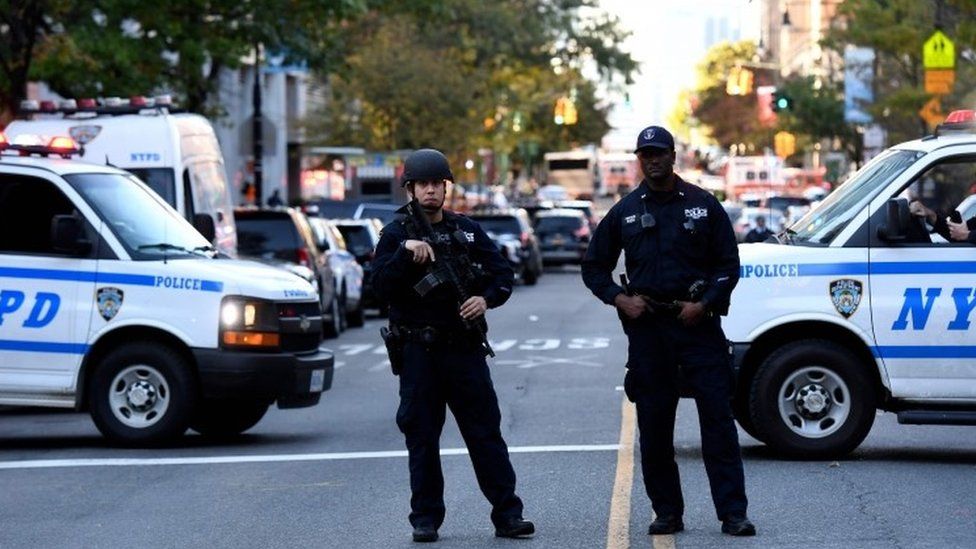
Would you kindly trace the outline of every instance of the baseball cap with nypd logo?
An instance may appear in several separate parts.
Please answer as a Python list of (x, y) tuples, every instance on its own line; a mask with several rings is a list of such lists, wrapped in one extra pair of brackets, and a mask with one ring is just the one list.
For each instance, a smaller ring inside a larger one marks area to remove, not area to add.
[(674, 149), (675, 144), (672, 134), (664, 128), (659, 126), (649, 126), (639, 133), (636, 147), (634, 152), (636, 153), (645, 148), (651, 147), (665, 149)]

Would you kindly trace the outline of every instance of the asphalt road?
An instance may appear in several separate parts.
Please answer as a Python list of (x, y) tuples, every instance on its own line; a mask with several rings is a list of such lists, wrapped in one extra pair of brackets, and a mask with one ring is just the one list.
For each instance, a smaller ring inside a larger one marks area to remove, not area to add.
[[(438, 547), (780, 547), (857, 548), (976, 547), (976, 429), (967, 427), (898, 426), (892, 415), (880, 415), (869, 438), (850, 458), (839, 462), (782, 461), (741, 432), (751, 515), (760, 532), (755, 539), (733, 539), (720, 534), (701, 461), (697, 419), (693, 403), (684, 399), (679, 408), (676, 442), (686, 500), (685, 533), (655, 538), (644, 535), (652, 513), (636, 469), (618, 447), (627, 424), (621, 385), (626, 344), (613, 311), (583, 289), (577, 269), (547, 271), (536, 287), (519, 287), (509, 304), (488, 314), (497, 354), (492, 372), (502, 409), (503, 432), (511, 450), (527, 517), (538, 525), (534, 540), (494, 539), (487, 502), (481, 496), (457, 429), (449, 419), (442, 440), (447, 512)], [(189, 433), (178, 447), (156, 450), (117, 449), (105, 445), (87, 415), (33, 410), (0, 411), (0, 549), (27, 547), (410, 547), (408, 474), (402, 437), (394, 422), (398, 393), (377, 332), (383, 321), (371, 320), (365, 326), (326, 343), (337, 354), (336, 382), (317, 407), (297, 410), (272, 410), (253, 430), (233, 442), (216, 444)]]

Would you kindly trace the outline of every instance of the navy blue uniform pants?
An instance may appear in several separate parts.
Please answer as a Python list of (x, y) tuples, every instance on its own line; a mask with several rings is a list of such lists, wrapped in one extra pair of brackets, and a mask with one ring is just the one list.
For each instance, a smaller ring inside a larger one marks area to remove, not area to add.
[(678, 468), (674, 456), (674, 426), (679, 395), (689, 393), (695, 399), (698, 411), (703, 458), (717, 515), (720, 521), (731, 514), (745, 514), (747, 509), (742, 461), (731, 405), (732, 375), (725, 337), (717, 317), (703, 319), (697, 326), (685, 327), (678, 319), (656, 314), (646, 314), (636, 320), (623, 320), (624, 328), (629, 340), (628, 367), (624, 386), (628, 398), (635, 403), (640, 436), (641, 464), (646, 491), (657, 516), (682, 515), (684, 508)]
[(400, 404), (397, 414), (397, 424), (405, 436), (409, 457), (411, 492), (411, 512), (409, 518), (412, 525), (440, 527), (445, 515), (443, 494), (444, 484), (439, 454), (440, 446), (439, 440), (445, 420), (445, 407), (450, 408), (467, 447), (481, 491), (492, 505), (491, 520), (497, 525), (508, 519), (522, 517), (523, 505), (515, 493), (516, 478), (500, 428), (501, 415), (483, 350), (475, 345), (453, 347), (406, 342), (404, 353), (404, 365), (400, 377)]

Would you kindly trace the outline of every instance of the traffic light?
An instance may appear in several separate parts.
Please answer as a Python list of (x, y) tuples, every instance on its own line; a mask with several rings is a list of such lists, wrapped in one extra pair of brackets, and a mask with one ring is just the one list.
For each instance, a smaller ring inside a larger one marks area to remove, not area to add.
[(577, 123), (578, 119), (578, 114), (576, 106), (572, 99), (568, 97), (561, 97), (557, 99), (554, 111), (554, 123), (558, 125), (572, 125)]
[(774, 112), (779, 112), (792, 110), (793, 106), (793, 100), (785, 91), (777, 90), (772, 94), (771, 103), (771, 107)]
[(796, 146), (796, 137), (791, 133), (782, 131), (775, 134), (774, 139), (774, 148), (777, 156), (784, 158), (791, 156), (795, 154)]

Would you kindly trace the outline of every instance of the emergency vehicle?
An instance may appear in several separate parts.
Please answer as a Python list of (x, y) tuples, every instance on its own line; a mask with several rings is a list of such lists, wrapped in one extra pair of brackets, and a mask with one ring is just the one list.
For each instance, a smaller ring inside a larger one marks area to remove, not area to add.
[(133, 173), (149, 186), (188, 220), (192, 222), (196, 214), (205, 213), (213, 217), (216, 230), (214, 243), (218, 250), (233, 256), (236, 252), (236, 234), (233, 216), (233, 201), (227, 180), (223, 158), (213, 127), (205, 117), (175, 110), (169, 95), (152, 98), (138, 96), (127, 99), (116, 98), (51, 101), (24, 100), (19, 111), (26, 119), (12, 121), (3, 132), (13, 142), (20, 134), (71, 136), (81, 147), (80, 158), (87, 162), (110, 165)]
[(317, 296), (311, 284), (285, 271), (217, 254), (206, 238), (149, 187), (128, 172), (106, 166), (46, 157), (75, 155), (80, 147), (67, 136), (44, 139), (22, 135), (12, 144), (0, 133), (0, 176), (0, 405), (56, 407), (88, 410), (101, 433), (115, 442), (134, 445), (152, 444), (178, 437), (190, 427), (203, 434), (219, 436), (240, 433), (256, 424), (275, 401), (280, 409), (314, 406), (332, 383), (334, 360), (332, 352), (321, 349), (322, 319)]
[(724, 327), (731, 343), (738, 379), (734, 405), (738, 421), (748, 433), (783, 454), (806, 459), (846, 455), (866, 438), (878, 410), (896, 413), (900, 424), (976, 425), (976, 330), (972, 325), (976, 308), (976, 246), (943, 238), (922, 218), (910, 214), (909, 203), (916, 200), (944, 217), (965, 206), (968, 197), (976, 192), (976, 112), (956, 111), (931, 136), (894, 146), (876, 157), (778, 238), (779, 242), (740, 245), (741, 274)]

